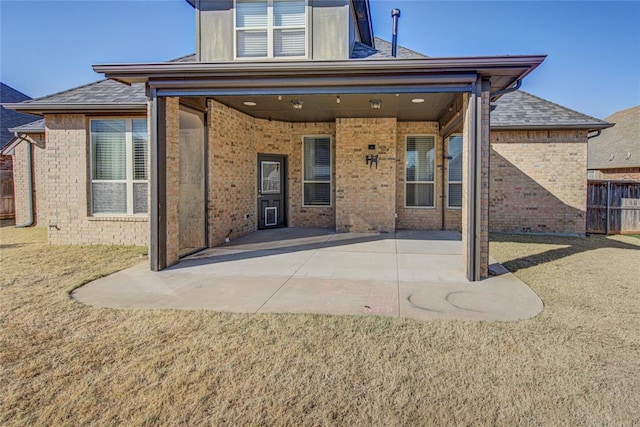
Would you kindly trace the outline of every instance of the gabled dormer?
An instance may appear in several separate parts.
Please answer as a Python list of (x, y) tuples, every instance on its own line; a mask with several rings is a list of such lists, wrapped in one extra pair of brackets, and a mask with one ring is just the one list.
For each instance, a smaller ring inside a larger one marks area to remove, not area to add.
[(200, 62), (261, 61), (314, 60), (348, 60), (357, 42), (374, 48), (374, 41), (368, 0), (186, 0), (194, 7), (196, 14), (196, 60)]

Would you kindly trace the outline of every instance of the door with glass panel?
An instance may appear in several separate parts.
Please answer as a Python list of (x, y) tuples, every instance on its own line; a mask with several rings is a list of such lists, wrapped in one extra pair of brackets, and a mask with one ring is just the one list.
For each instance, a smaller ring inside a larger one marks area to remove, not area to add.
[(258, 158), (258, 228), (263, 229), (281, 227), (286, 225), (285, 199), (286, 195), (286, 158), (283, 156), (260, 154)]
[(206, 247), (206, 234), (205, 159), (205, 119), (203, 113), (181, 105), (179, 115), (179, 197), (178, 212), (179, 234), (179, 255), (184, 256)]

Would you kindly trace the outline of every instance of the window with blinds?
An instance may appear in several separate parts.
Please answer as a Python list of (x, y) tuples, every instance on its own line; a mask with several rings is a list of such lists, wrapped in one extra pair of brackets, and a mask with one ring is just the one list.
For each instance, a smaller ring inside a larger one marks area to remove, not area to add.
[(236, 0), (235, 7), (236, 45), (236, 57), (241, 58), (290, 57), (306, 57), (306, 0)]
[(418, 136), (408, 136), (406, 140), (406, 159), (405, 168), (406, 172), (405, 193), (405, 205), (408, 207), (435, 207), (435, 136), (429, 135), (420, 135)]
[(327, 136), (318, 136), (316, 137), (303, 137), (303, 206), (331, 206), (331, 138)]
[(91, 156), (91, 213), (96, 214), (140, 214), (148, 212), (148, 135), (146, 119), (98, 119), (90, 121)]
[(462, 144), (463, 140), (461, 135), (455, 135), (448, 138), (447, 155), (449, 157), (448, 164), (448, 207), (454, 208), (458, 208), (462, 207)]

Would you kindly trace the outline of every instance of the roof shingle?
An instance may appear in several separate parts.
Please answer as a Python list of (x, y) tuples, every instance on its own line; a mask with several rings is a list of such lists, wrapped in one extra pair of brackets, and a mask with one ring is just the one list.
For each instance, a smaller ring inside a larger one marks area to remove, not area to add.
[(518, 90), (504, 95), (496, 101), (496, 107), (491, 113), (491, 128), (527, 129), (536, 128), (559, 129), (603, 129), (611, 126), (611, 123), (583, 114), (520, 90)]
[(608, 117), (604, 120), (616, 124), (611, 128), (603, 130), (600, 136), (590, 139), (588, 143), (588, 169), (600, 169), (640, 167), (640, 106), (630, 108), (619, 111)]
[[(11, 141), (14, 136), (13, 132), (10, 129), (17, 126), (37, 120), (39, 116), (21, 113), (7, 109), (0, 105), (0, 150)], [(32, 98), (18, 91), (3, 83), (0, 83), (0, 104), (21, 102)]]

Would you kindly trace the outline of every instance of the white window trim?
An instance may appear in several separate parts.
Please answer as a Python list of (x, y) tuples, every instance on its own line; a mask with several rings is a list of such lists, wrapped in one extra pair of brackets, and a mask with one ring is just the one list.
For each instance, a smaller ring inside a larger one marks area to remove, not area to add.
[[(311, 31), (311, 12), (309, 4), (309, 0), (305, 0), (305, 26), (277, 26), (273, 25), (273, 0), (267, 0), (267, 27), (243, 27), (239, 29), (237, 26), (237, 19), (236, 6), (237, 0), (234, 0), (233, 7), (233, 43), (234, 59), (240, 61), (273, 60), (282, 61), (308, 59), (311, 48), (309, 35)], [(301, 56), (274, 56), (274, 44), (273, 37), (274, 31), (281, 29), (305, 29), (305, 54)], [(261, 57), (239, 57), (237, 49), (237, 37), (238, 31), (252, 31), (257, 31), (262, 30), (267, 32), (267, 56)]]
[[(448, 210), (461, 210), (463, 206), (450, 206), (449, 187), (450, 184), (459, 184), (462, 186), (463, 182), (462, 180), (458, 181), (450, 181), (449, 176), (449, 164), (450, 160), (447, 160), (446, 181), (446, 195), (447, 201), (446, 205)], [(446, 139), (447, 156), (449, 152), (449, 138), (454, 137), (460, 136), (461, 138), (463, 135), (459, 133), (454, 134), (450, 134)], [(463, 150), (464, 148), (464, 141), (463, 143)]]
[[(134, 184), (141, 183), (149, 185), (149, 176), (147, 180), (133, 180), (133, 120), (149, 120), (146, 116), (123, 117), (113, 116), (107, 117), (97, 117), (89, 119), (88, 133), (89, 147), (89, 184), (88, 211), (91, 217), (148, 217), (149, 213), (147, 208), (147, 213), (134, 213)], [(126, 180), (93, 180), (93, 151), (92, 128), (91, 123), (94, 121), (102, 121), (106, 120), (125, 120), (125, 130)], [(93, 183), (125, 183), (127, 195), (127, 213), (93, 213)], [(149, 144), (149, 135), (147, 129), (147, 160), (150, 161)], [(149, 189), (146, 196), (149, 197)]]
[[(333, 139), (331, 135), (321, 134), (315, 135), (304, 135), (301, 139), (302, 178), (301, 189), (301, 205), (305, 208), (332, 208), (334, 203), (333, 181), (334, 181), (333, 175), (334, 159)], [(330, 200), (329, 205), (305, 205), (304, 188), (306, 183), (325, 183), (328, 181), (316, 181), (318, 180), (309, 181), (305, 180), (305, 172), (304, 151), (305, 138), (329, 138), (330, 146), (330, 177), (329, 181), (330, 187)]]
[[(437, 209), (438, 202), (437, 191), (437, 185), (438, 147), (438, 136), (434, 134), (411, 134), (405, 136), (404, 153), (403, 152), (404, 160), (404, 198), (403, 202), (406, 209), (422, 209), (433, 210)], [(434, 161), (434, 181), (408, 181), (406, 177), (407, 151), (408, 139), (411, 137), (419, 137), (421, 136), (429, 136), (434, 138), (434, 148), (435, 152)], [(407, 188), (409, 183), (414, 184), (432, 184), (434, 196), (433, 199), (433, 206), (407, 206)]]

